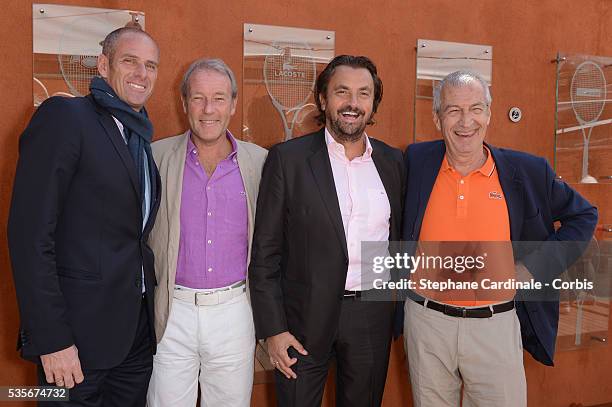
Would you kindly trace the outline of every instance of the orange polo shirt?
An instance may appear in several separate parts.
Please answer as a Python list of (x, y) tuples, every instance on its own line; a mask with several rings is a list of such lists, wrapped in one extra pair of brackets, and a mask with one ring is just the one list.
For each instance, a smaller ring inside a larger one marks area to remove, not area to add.
[(473, 268), (461, 273), (446, 269), (418, 268), (413, 277), (417, 281), (421, 278), (439, 281), (448, 281), (477, 282), (479, 289), (441, 290), (416, 289), (415, 291), (427, 298), (449, 304), (463, 306), (479, 306), (504, 302), (513, 298), (515, 293), (514, 289), (502, 290), (482, 289), (480, 284), (483, 279), (494, 281), (504, 281), (515, 277), (514, 261), (510, 239), (510, 228), (506, 201), (499, 180), (494, 160), (489, 150), (485, 147), (488, 157), (483, 166), (467, 175), (463, 176), (452, 168), (445, 155), (436, 180), (424, 216), (419, 240), (419, 249), (416, 254), (435, 256), (450, 256), (455, 259), (459, 256), (482, 256), (485, 267), (477, 270)]

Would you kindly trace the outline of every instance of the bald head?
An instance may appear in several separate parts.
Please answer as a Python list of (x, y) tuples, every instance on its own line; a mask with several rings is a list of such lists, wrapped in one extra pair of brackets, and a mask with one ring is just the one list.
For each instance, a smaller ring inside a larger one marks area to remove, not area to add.
[(106, 56), (111, 63), (112, 63), (119, 41), (123, 36), (128, 35), (142, 35), (146, 37), (152, 41), (155, 45), (159, 55), (159, 47), (156, 42), (148, 33), (144, 31), (140, 28), (136, 26), (125, 26), (117, 29), (108, 34), (105, 38), (102, 43), (102, 54)]

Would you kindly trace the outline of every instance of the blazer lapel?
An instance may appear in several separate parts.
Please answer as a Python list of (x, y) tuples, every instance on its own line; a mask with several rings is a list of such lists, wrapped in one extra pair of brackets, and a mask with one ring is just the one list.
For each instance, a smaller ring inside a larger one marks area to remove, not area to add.
[(345, 234), (336, 190), (328, 152), (326, 147), (323, 128), (314, 139), (311, 148), (312, 154), (308, 159), (312, 172), (314, 178), (327, 211), (340, 243), (345, 256), (348, 258), (348, 252)]
[(418, 197), (418, 207), (413, 236), (413, 240), (418, 240), (426, 208), (444, 157), (445, 151), (445, 147), (443, 143), (435, 144), (422, 161), (422, 174), (419, 180)]
[(141, 194), (134, 161), (131, 156), (117, 125), (111, 115), (101, 110), (95, 105), (99, 115), (99, 120), (104, 129), (106, 134), (110, 140), (121, 159), (129, 175), (134, 192), (136, 195), (138, 202), (141, 202)]
[(243, 182), (247, 198), (247, 209), (248, 231), (248, 242), (247, 265), (250, 263), (252, 240), (254, 225), (254, 199), (257, 194), (256, 190), (257, 186), (253, 174), (253, 163), (250, 155), (247, 149), (244, 148), (241, 141), (237, 140), (237, 158), (240, 172)]
[(512, 241), (519, 241), (521, 233), (524, 207), (523, 202), (523, 185), (521, 180), (517, 173), (516, 168), (509, 162), (506, 159), (501, 151), (491, 146), (487, 145), (491, 152), (496, 165), (499, 179), (505, 198), (507, 207), (510, 225), (510, 235)]
[[(174, 285), (178, 255), (178, 247), (180, 239), (180, 214), (183, 178), (189, 131), (187, 131), (181, 137), (174, 147), (167, 161), (160, 164), (160, 171), (166, 171), (166, 181), (163, 187), (163, 198), (166, 203), (169, 228), (169, 233), (168, 240), (169, 244), (168, 251), (168, 276), (170, 284), (168, 286), (174, 289)], [(170, 291), (169, 295), (173, 295)]]

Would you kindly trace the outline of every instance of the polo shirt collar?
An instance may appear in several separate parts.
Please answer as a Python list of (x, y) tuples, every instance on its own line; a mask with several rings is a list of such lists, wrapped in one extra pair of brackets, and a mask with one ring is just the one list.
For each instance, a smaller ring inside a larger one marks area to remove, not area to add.
[[(483, 147), (487, 153), (487, 158), (484, 164), (478, 169), (474, 170), (471, 174), (478, 172), (487, 177), (491, 177), (495, 169), (495, 162), (491, 153), (490, 149), (484, 144)], [(447, 158), (447, 154), (445, 154), (442, 163), (440, 170), (441, 172), (448, 171), (454, 171), (454, 169), (449, 163)]]

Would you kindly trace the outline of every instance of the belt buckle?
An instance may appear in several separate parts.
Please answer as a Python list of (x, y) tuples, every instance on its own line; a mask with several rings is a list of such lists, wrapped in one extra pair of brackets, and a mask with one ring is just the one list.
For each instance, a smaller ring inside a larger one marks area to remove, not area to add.
[(196, 306), (200, 306), (198, 299), (200, 295), (207, 296), (211, 295), (216, 293), (216, 291), (212, 291), (210, 292), (199, 292), (195, 293), (195, 301), (194, 301)]
[(465, 318), (467, 317), (467, 309), (463, 307), (457, 307), (446, 304), (443, 304), (443, 314), (454, 317), (458, 317)]

